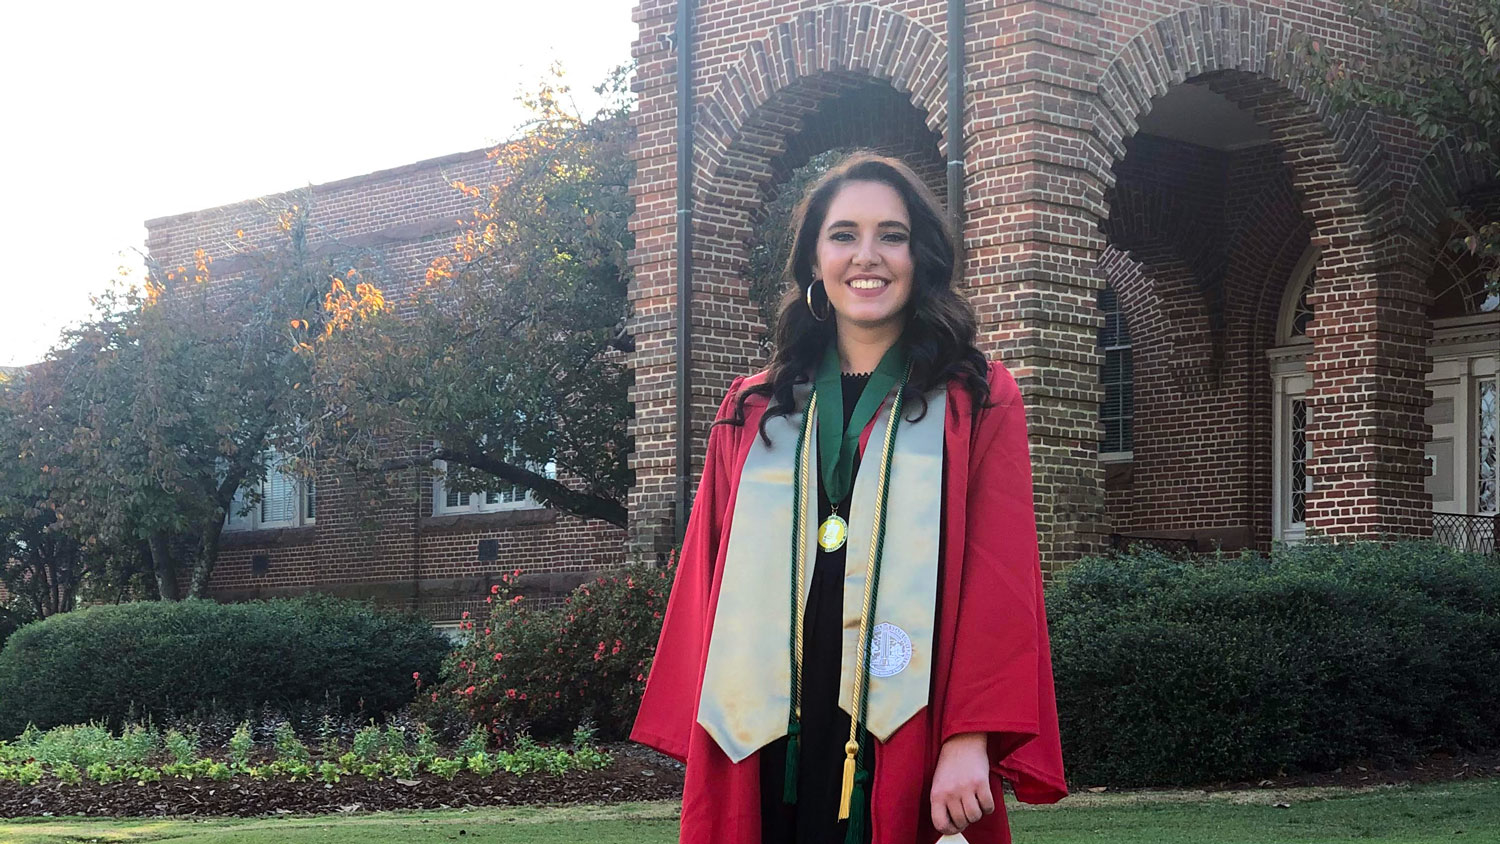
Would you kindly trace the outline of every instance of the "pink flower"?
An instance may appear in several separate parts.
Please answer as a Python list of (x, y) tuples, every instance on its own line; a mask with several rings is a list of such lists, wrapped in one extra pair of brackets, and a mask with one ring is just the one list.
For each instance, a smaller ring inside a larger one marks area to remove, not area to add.
[(461, 616), (462, 619), (467, 619), (471, 616), (470, 615), (469, 611), (464, 611)]
[(475, 690), (475, 686), (471, 685), (464, 690), (463, 694), (468, 695), (472, 695)]
[(415, 680), (420, 680), (420, 672), (415, 670), (412, 674), (412, 678)]
[(498, 594), (500, 590), (500, 586), (498, 584), (492, 585), (492, 586), (490, 591), (492, 595)]
[(503, 653), (498, 652), (494, 654), (494, 661), (498, 662), (503, 659)]
[(511, 699), (517, 699), (517, 689), (511, 688), (507, 690), (507, 696)]

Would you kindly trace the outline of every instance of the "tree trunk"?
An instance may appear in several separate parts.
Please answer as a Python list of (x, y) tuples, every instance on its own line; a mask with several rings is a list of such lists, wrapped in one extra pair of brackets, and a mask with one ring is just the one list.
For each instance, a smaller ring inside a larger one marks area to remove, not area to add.
[(160, 600), (175, 601), (179, 599), (176, 568), (170, 553), (168, 538), (164, 532), (153, 532), (148, 541)]
[(220, 518), (205, 526), (201, 534), (200, 546), (194, 563), (187, 598), (205, 598), (209, 579), (216, 562), (223, 522)]

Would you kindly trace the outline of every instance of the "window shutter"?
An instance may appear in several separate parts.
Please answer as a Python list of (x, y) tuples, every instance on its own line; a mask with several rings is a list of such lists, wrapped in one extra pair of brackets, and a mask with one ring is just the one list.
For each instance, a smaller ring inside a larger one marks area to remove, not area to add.
[(297, 486), (296, 477), (273, 468), (268, 471), (263, 487), (260, 522), (265, 523), (291, 523), (297, 514)]

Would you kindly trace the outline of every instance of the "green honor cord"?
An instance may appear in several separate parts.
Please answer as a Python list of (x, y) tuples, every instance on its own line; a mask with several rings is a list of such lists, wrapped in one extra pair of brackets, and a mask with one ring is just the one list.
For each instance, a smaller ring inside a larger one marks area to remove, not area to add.
[(903, 406), (903, 395), (910, 373), (909, 364), (891, 407), (882, 455), (873, 521), (873, 536), (867, 568), (852, 700), (854, 715), (846, 748), (839, 818), (849, 820), (844, 844), (861, 844), (871, 769), (863, 761), (859, 739), (865, 730), (869, 687), (869, 670), (868, 659), (873, 631), (872, 619), (877, 603), (885, 523), (884, 516), (888, 495), (895, 441)]
[[(839, 819), (851, 818), (845, 844), (857, 844), (863, 837), (864, 808), (870, 771), (858, 739), (865, 729), (868, 700), (868, 654), (874, 629), (870, 622), (876, 605), (884, 534), (884, 518), (896, 435), (903, 405), (903, 392), (911, 371), (897, 345), (882, 360), (877, 375), (890, 363), (901, 364), (903, 371), (890, 413), (882, 453), (873, 525), (873, 537), (867, 568), (855, 675), (850, 736), (846, 751)], [(803, 628), (805, 608), (801, 599), (805, 581), (808, 522), (803, 499), (811, 485), (812, 439), (819, 391), (815, 389), (806, 410), (797, 445), (793, 505), (797, 527), (793, 534), (791, 578), (791, 698), (783, 798), (785, 803), (796, 803), (800, 740), (801, 665), (803, 656)], [(875, 396), (875, 407), (854, 431), (853, 444), (857, 450), (859, 433), (878, 410), (896, 379), (892, 378)], [(827, 424), (818, 422), (820, 444), (827, 442)], [(859, 400), (862, 406), (871, 395), (875, 376)], [(823, 385), (828, 359), (819, 374), (819, 386)], [(830, 349), (830, 356), (836, 365), (836, 350)], [(843, 492), (848, 493), (847, 475)]]

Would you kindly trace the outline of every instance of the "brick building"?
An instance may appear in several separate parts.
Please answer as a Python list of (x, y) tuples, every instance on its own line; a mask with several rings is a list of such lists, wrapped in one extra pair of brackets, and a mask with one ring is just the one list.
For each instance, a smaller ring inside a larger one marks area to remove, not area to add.
[[(231, 516), (223, 535), (222, 550), (208, 587), (212, 597), (225, 600), (292, 595), (314, 590), (415, 608), (440, 623), (456, 621), (464, 610), (477, 610), (501, 573), (523, 569), (522, 592), (543, 597), (565, 593), (591, 572), (623, 561), (623, 531), (600, 521), (587, 522), (538, 505), (517, 488), (500, 488), (484, 494), (449, 492), (425, 470), (411, 470), (405, 495), (394, 495), (377, 514), (362, 511), (347, 476), (328, 468), (311, 484), (273, 473), (262, 490), (263, 501), (248, 514)], [(314, 240), (337, 240), (341, 245), (378, 250), (384, 265), (383, 285), (389, 302), (401, 302), (423, 279), (430, 260), (452, 252), (454, 235), (473, 209), (473, 201), (451, 186), (454, 179), (481, 186), (491, 180), (494, 166), (483, 149), (412, 164), (310, 188), (310, 195), (291, 193), (147, 221), (150, 256), (167, 265), (189, 262), (198, 247), (215, 256), (214, 276), (230, 285), (240, 269), (231, 253), (241, 231), (250, 243), (270, 239), (277, 210), (296, 201), (309, 204)]]
[[(984, 347), (1012, 368), (1027, 403), (1044, 566), (1053, 569), (1124, 536), (1176, 540), (1197, 547), (1257, 547), (1314, 534), (1351, 537), (1441, 534), (1454, 541), (1494, 530), (1500, 307), (1483, 293), (1481, 269), (1442, 251), (1449, 207), (1486, 204), (1496, 168), (1371, 115), (1332, 116), (1308, 94), (1287, 47), (1298, 33), (1319, 39), (1326, 49), (1355, 54), (1370, 40), (1350, 28), (1340, 0), (1304, 2), (969, 2), (963, 23), (961, 136), (964, 285), (979, 310)], [(950, 160), (947, 1), (704, 0), (695, 4), (690, 40), (677, 37), (679, 0), (641, 0), (637, 5), (637, 193), (635, 279), (637, 485), (631, 501), (633, 554), (667, 548), (673, 533), (677, 270), (678, 50), (691, 43), (691, 334), (688, 368), (693, 452), (701, 459), (706, 425), (732, 377), (758, 368), (760, 319), (741, 281), (753, 221), (787, 174), (824, 149), (863, 145), (902, 155), (928, 173)]]
[[(1307, 92), (1287, 47), (1299, 33), (1354, 55), (1369, 38), (1349, 28), (1341, 2), (968, 2), (963, 25), (961, 167), (965, 289), (979, 310), (984, 348), (1012, 368), (1027, 401), (1044, 565), (1051, 570), (1123, 536), (1233, 549), (1324, 536), (1440, 535), (1452, 542), (1494, 542), (1500, 301), (1484, 293), (1482, 268), (1446, 250), (1449, 208), (1470, 207), (1482, 218), (1499, 204), (1494, 162), (1469, 160), (1450, 141), (1428, 142), (1375, 115), (1333, 116)], [(513, 500), (453, 506), (421, 478), (419, 503), (381, 512), (378, 536), (358, 535), (334, 478), (318, 478), (314, 517), (253, 524), (230, 539), (211, 589), (224, 598), (312, 588), (400, 597), (443, 619), (474, 603), (495, 574), (521, 564), (539, 589), (567, 587), (570, 573), (667, 553), (679, 528), (677, 302), (678, 191), (677, 60), (691, 46), (691, 347), (685, 363), (691, 477), (700, 469), (708, 422), (732, 377), (760, 367), (762, 319), (745, 286), (746, 243), (757, 215), (791, 172), (822, 151), (860, 145), (903, 156), (940, 191), (950, 165), (947, 1), (704, 0), (695, 4), (690, 38), (677, 37), (677, 0), (638, 0), (633, 312), (635, 477), (628, 535)], [(479, 181), (484, 155), (470, 152), (315, 188), (317, 220), (343, 240), (381, 246), (397, 276), (415, 282), (467, 209), (447, 180)], [(246, 203), (148, 222), (152, 255), (170, 261), (266, 222), (258, 204)]]

